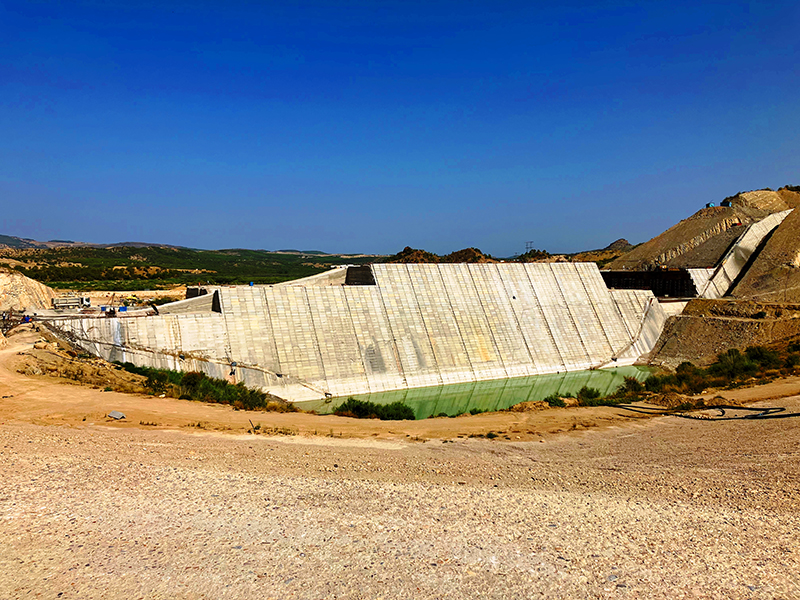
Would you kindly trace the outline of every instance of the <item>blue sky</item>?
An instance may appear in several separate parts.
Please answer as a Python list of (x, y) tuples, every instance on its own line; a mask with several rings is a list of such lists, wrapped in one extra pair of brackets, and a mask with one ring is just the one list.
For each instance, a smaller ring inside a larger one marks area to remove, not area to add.
[(800, 183), (800, 4), (796, 2), (414, 2), (118, 2), (90, 2), (0, 2), (0, 233), (43, 239), (73, 239), (93, 242), (148, 241), (207, 248), (319, 249), (335, 252), (395, 253), (407, 245), (444, 253), (472, 245), (500, 257), (524, 251), (526, 241), (559, 253), (601, 247), (620, 237), (641, 243), (704, 205), (743, 190)]

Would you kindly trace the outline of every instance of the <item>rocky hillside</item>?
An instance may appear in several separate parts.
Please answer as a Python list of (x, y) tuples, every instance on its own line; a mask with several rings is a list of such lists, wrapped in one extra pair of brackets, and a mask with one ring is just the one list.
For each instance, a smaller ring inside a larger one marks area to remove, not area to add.
[(22, 310), (27, 309), (32, 310), (48, 308), (52, 305), (50, 300), (56, 296), (55, 292), (50, 288), (15, 271), (2, 269), (0, 273), (0, 310)]
[(743, 227), (760, 220), (771, 214), (800, 206), (800, 194), (793, 185), (775, 191), (766, 189), (740, 193), (725, 199), (729, 206), (719, 206), (704, 208), (661, 234), (609, 263), (606, 268), (614, 270), (639, 270), (659, 266), (693, 268), (714, 266), (743, 231)]

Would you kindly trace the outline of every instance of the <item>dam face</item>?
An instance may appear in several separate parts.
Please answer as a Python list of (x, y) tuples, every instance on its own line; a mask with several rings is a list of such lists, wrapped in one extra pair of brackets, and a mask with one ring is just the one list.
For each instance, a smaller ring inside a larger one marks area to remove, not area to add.
[(201, 371), (218, 378), (231, 377), (290, 401), (572, 371), (630, 364), (653, 348), (667, 317), (649, 290), (608, 290), (594, 263), (486, 263), (478, 264), (372, 264), (371, 275), (361, 271), (348, 278), (342, 268), (319, 276), (273, 286), (238, 286), (217, 288), (214, 302), (204, 297), (163, 306), (159, 316), (57, 319), (50, 324), (85, 350), (109, 360), (128, 361), (141, 366)]

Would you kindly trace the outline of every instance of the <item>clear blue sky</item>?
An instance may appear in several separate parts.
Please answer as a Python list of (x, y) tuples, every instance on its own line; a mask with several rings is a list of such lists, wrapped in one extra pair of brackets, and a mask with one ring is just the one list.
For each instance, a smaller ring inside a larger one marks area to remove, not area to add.
[(94, 242), (148, 241), (208, 248), (295, 248), (347, 252), (395, 253), (407, 245), (442, 253), (473, 245), (500, 257), (522, 252), (528, 240), (547, 250), (565, 252), (604, 246), (620, 237), (642, 242), (710, 202), (743, 190), (800, 183), (800, 2), (592, 2), (247, 2), (97, 0), (93, 2), (0, 2), (0, 233), (40, 239), (64, 238)]

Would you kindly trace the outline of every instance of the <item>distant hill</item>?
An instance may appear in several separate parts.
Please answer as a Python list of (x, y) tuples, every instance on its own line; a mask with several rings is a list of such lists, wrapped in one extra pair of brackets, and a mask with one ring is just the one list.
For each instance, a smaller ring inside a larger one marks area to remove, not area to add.
[(601, 268), (610, 262), (619, 258), (625, 255), (636, 247), (625, 239), (618, 239), (602, 249), (596, 250), (585, 251), (569, 255), (571, 262), (595, 262)]
[(30, 240), (13, 236), (4, 235), (0, 235), (0, 248), (28, 248), (47, 247), (42, 244), (33, 240)]
[(180, 248), (180, 246), (175, 246), (167, 244), (148, 243), (140, 242), (125, 242), (109, 244), (95, 244), (77, 241), (61, 239), (56, 239), (45, 241), (39, 241), (28, 238), (21, 238), (16, 236), (4, 235), (0, 235), (0, 248), (23, 249), (38, 248), (42, 249), (65, 248), (77, 248), (81, 247), (92, 248), (103, 248), (126, 247), (145, 248), (149, 247)]
[(490, 255), (485, 254), (476, 248), (467, 248), (453, 252), (449, 254), (441, 256), (419, 249), (414, 249), (407, 246), (400, 252), (392, 256), (384, 258), (381, 262), (396, 263), (462, 263), (460, 262), (473, 263), (500, 262)]

